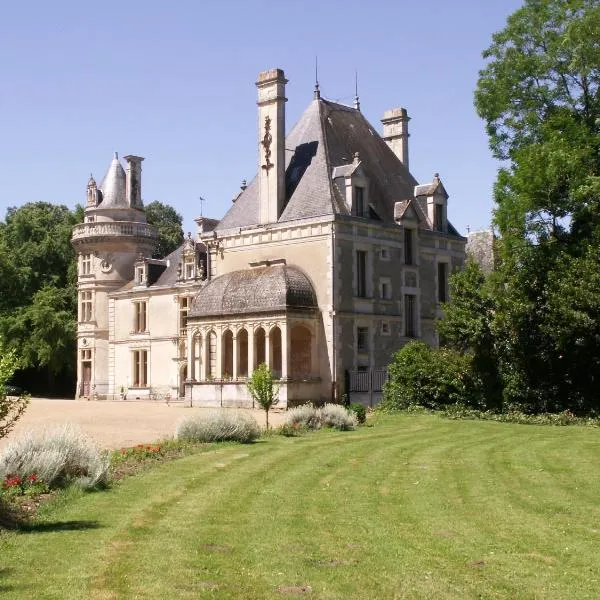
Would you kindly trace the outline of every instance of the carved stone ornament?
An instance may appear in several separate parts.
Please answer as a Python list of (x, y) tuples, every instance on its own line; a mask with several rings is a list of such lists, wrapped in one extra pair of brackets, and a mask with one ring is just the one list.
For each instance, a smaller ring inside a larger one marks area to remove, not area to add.
[(112, 258), (110, 254), (109, 254), (104, 257), (102, 261), (101, 260), (100, 268), (103, 273), (109, 273), (112, 269)]
[(261, 142), (261, 143), (265, 150), (265, 164), (262, 165), (262, 169), (265, 169), (267, 171), (275, 165), (270, 161), (271, 151), (272, 136), (270, 132), (271, 126), (271, 120), (268, 114), (265, 118), (265, 133)]

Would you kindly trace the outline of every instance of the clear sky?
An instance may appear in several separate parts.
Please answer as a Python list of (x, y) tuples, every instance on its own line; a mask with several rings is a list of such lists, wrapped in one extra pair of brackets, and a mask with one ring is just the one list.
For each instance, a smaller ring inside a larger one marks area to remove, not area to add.
[(183, 215), (185, 230), (193, 230), (193, 218), (200, 214), (199, 196), (205, 197), (204, 215), (220, 218), (229, 207), (242, 179), (251, 180), (257, 168), (256, 76), (260, 70), (282, 67), (288, 79), (287, 128), (291, 128), (312, 98), (315, 54), (319, 63), (319, 78), (323, 97), (351, 104), (354, 96), (354, 73), (357, 69), (362, 112), (379, 132), (384, 109), (405, 106), (410, 116), (410, 162), (412, 174), (423, 184), (438, 170), (450, 195), (448, 215), (460, 232), (489, 226), (497, 164), (491, 157), (484, 128), (472, 105), (478, 70), (484, 65), (480, 53), (490, 45), (492, 33), (503, 28), (508, 15), (522, 4), (517, 0), (426, 0), (266, 1), (139, 0), (94, 2), (37, 0), (3, 3), (0, 12), (0, 216), (3, 220), (7, 208), (35, 200), (74, 205), (85, 202), (85, 187), (91, 171), (99, 183), (115, 152), (145, 156), (142, 193), (145, 204), (157, 199), (174, 207)]

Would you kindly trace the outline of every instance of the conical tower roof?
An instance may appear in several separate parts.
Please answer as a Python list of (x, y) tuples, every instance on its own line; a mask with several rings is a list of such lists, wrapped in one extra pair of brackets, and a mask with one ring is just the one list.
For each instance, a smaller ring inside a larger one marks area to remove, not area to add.
[(130, 208), (127, 201), (126, 192), (126, 174), (119, 160), (117, 152), (115, 155), (99, 187), (102, 193), (102, 201), (99, 206), (103, 208)]

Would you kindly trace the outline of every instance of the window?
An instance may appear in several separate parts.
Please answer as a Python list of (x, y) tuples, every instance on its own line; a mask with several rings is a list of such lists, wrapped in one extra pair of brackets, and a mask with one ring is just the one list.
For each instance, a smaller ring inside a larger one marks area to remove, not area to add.
[(147, 301), (140, 301), (138, 302), (134, 302), (134, 332), (137, 333), (145, 332), (147, 329)]
[(135, 350), (133, 353), (133, 387), (146, 387), (148, 384), (148, 354), (147, 350)]
[(92, 291), (83, 291), (80, 293), (81, 305), (81, 310), (80, 314), (81, 322), (88, 322), (92, 321)]
[(95, 217), (93, 216), (86, 216), (85, 221), (88, 222), (93, 222), (95, 221)]
[(384, 247), (380, 249), (380, 259), (384, 261), (388, 261), (390, 260), (390, 256), (389, 249)]
[(447, 301), (447, 264), (443, 262), (438, 262), (438, 302), (442, 303)]
[(368, 353), (368, 327), (357, 327), (357, 353)]
[(360, 187), (355, 187), (354, 190), (355, 209), (354, 214), (357, 216), (363, 217), (365, 213), (364, 198), (364, 188)]
[(435, 203), (433, 206), (434, 210), (434, 229), (439, 232), (443, 232), (443, 205)]
[(404, 228), (404, 261), (406, 265), (414, 265), (413, 248), (413, 242), (414, 234), (413, 230), (409, 228)]
[(380, 281), (380, 296), (382, 300), (392, 300), (392, 289), (391, 282), (389, 278), (382, 278)]
[(145, 280), (145, 268), (143, 265), (141, 266), (136, 267), (136, 275), (135, 279), (137, 284), (143, 284)]
[(91, 349), (83, 349), (81, 352), (81, 357), (82, 361), (91, 361)]
[(356, 251), (356, 296), (363, 298), (367, 296), (367, 280), (366, 276), (367, 260), (367, 251)]
[(194, 264), (192, 259), (192, 261), (186, 260), (185, 267), (185, 278), (188, 279), (192, 279), (194, 276)]
[(389, 323), (384, 321), (384, 322), (381, 323), (381, 334), (387, 336), (389, 336), (391, 332), (390, 329), (390, 325)]
[(416, 304), (416, 299), (414, 295), (405, 294), (405, 337), (416, 337), (416, 312), (415, 308)]
[(81, 257), (81, 273), (82, 275), (86, 275), (91, 274), (92, 255), (88, 253), (89, 254), (82, 254)]
[(186, 328), (190, 301), (190, 297), (184, 297), (180, 299), (179, 315), (180, 317), (179, 322), (179, 326), (180, 330), (184, 330)]

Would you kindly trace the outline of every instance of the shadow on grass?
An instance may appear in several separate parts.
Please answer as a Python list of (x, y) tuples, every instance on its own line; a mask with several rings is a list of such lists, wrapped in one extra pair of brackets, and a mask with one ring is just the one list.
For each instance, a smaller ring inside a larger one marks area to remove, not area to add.
[(24, 524), (19, 527), (19, 531), (26, 533), (42, 533), (64, 531), (72, 531), (93, 529), (97, 529), (102, 527), (98, 521), (91, 521), (73, 520), (71, 521), (45, 522), (40, 522)]
[(6, 568), (0, 568), (0, 594), (6, 592), (12, 591), (14, 588), (10, 586), (4, 584), (3, 581), (11, 572), (11, 570)]

